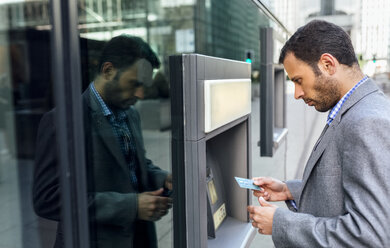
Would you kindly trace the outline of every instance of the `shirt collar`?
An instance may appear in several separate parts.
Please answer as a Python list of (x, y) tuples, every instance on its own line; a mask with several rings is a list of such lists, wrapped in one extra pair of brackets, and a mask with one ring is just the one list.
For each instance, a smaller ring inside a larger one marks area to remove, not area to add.
[(368, 77), (369, 76), (364, 76), (357, 84), (346, 93), (332, 109), (329, 114), (327, 120), (327, 124), (330, 125), (340, 110), (342, 106), (353, 92), (362, 84), (367, 81)]
[(90, 85), (90, 87), (95, 96), (98, 101), (100, 105), (104, 116), (108, 116), (113, 115), (113, 113), (108, 106), (107, 106), (102, 98), (96, 89), (94, 85), (94, 83), (93, 81)]
[(125, 111), (121, 110), (117, 110), (114, 115), (114, 113), (106, 104), (102, 98), (99, 93), (96, 89), (94, 85), (94, 83), (93, 81), (90, 85), (90, 87), (95, 96), (98, 101), (100, 105), (104, 116), (113, 116), (117, 118), (118, 118), (119, 121), (122, 121), (127, 119), (127, 115)]

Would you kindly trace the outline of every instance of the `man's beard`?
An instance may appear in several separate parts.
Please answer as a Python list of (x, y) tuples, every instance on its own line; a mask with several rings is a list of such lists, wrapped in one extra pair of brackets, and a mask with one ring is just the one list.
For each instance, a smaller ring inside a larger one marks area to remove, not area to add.
[(119, 72), (113, 79), (105, 84), (104, 89), (105, 94), (106, 98), (106, 104), (112, 109), (116, 109), (125, 110), (136, 103), (137, 99), (136, 97), (129, 99), (125, 99), (121, 100), (117, 98), (120, 94), (121, 89), (119, 87)]
[(326, 77), (322, 74), (316, 77), (316, 81), (313, 89), (315, 90), (316, 94), (316, 98), (314, 99), (309, 99), (311, 100), (315, 103), (314, 106), (317, 111), (321, 112), (325, 112), (329, 110), (334, 107), (341, 98), (340, 93), (339, 87), (340, 87), (338, 80), (330, 78), (331, 77)]

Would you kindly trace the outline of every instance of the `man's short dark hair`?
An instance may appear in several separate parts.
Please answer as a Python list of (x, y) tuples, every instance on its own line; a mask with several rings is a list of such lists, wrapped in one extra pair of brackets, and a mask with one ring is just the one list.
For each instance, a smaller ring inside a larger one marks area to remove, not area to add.
[(309, 64), (313, 69), (315, 74), (319, 76), (320, 72), (317, 64), (322, 54), (328, 53), (335, 57), (339, 63), (346, 65), (350, 67), (358, 63), (350, 37), (342, 28), (334, 24), (320, 20), (314, 20), (301, 27), (291, 36), (282, 49), (279, 59), (279, 63), (283, 63), (287, 54), (293, 53), (295, 57)]
[(160, 66), (160, 62), (157, 56), (146, 42), (139, 37), (127, 35), (123, 34), (124, 35), (117, 36), (113, 38), (108, 42), (105, 45), (99, 60), (99, 74), (105, 62), (111, 62), (116, 69), (120, 70), (128, 67), (132, 65), (139, 59), (143, 58), (147, 60), (151, 63), (153, 68), (157, 68)]

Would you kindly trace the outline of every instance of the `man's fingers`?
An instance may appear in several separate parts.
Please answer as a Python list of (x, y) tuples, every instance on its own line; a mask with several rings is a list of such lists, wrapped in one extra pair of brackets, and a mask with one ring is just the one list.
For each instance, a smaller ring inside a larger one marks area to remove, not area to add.
[(172, 204), (172, 199), (167, 197), (165, 197), (155, 196), (153, 200), (153, 204), (150, 205), (150, 206), (153, 211), (166, 210), (170, 208), (171, 208)]
[(156, 211), (165, 210), (166, 210), (172, 207), (172, 198), (159, 196), (151, 195), (150, 195), (146, 205), (144, 203), (145, 208), (147, 208), (154, 212)]
[(247, 209), (249, 213), (250, 218), (252, 222), (252, 226), (259, 229), (259, 233), (264, 234), (272, 234), (272, 225), (273, 215), (277, 207), (277, 206), (270, 204), (261, 197), (259, 198), (260, 206), (248, 206)]
[(254, 184), (260, 186), (267, 185), (272, 183), (272, 178), (266, 177), (255, 177), (257, 178), (253, 178)]
[(273, 206), (267, 202), (263, 197), (259, 197), (258, 199), (259, 203), (262, 207), (271, 206)]
[(263, 220), (262, 209), (261, 207), (249, 206), (247, 207), (249, 214), (250, 212), (249, 216), (252, 221), (252, 225), (255, 229), (256, 228), (262, 229), (262, 225), (261, 224)]
[(248, 208), (247, 209), (250, 215), (250, 217), (253, 221), (256, 216), (261, 216), (262, 212), (261, 206), (248, 206)]
[(261, 197), (262, 197), (267, 201), (271, 200), (270, 199), (270, 194), (266, 191), (261, 192), (259, 191), (255, 191), (254, 190), (253, 195), (258, 198)]
[(263, 196), (261, 196), (265, 199), (263, 200), (269, 201), (271, 197), (271, 196), (268, 192), (264, 192)]
[(260, 214), (255, 214), (252, 218), (252, 220), (258, 224), (263, 222), (264, 220), (262, 215)]
[(139, 218), (144, 220), (155, 221), (159, 220), (160, 218), (168, 213), (168, 209), (172, 207), (172, 198), (166, 197), (161, 196), (163, 190), (162, 188), (155, 191), (144, 192), (138, 195), (138, 200)]
[(159, 189), (154, 191), (144, 192), (147, 194), (155, 196), (160, 196), (163, 192), (163, 188), (161, 188)]
[(256, 192), (257, 195), (262, 196), (263, 196), (266, 191), (265, 191), (263, 187), (261, 190), (257, 190), (253, 192)]
[(247, 211), (251, 214), (254, 214), (255, 212), (255, 206), (250, 205), (250, 206), (247, 207)]
[(160, 212), (161, 216), (165, 216), (168, 212), (168, 210), (161, 210)]
[(261, 224), (260, 225), (262, 219), (260, 217), (253, 215), (251, 218), (252, 222), (252, 226), (255, 228), (260, 228), (262, 227)]
[(251, 179), (253, 180), (253, 181), (255, 185), (256, 185), (260, 186), (264, 184), (263, 181), (264, 183), (263, 177), (256, 177)]

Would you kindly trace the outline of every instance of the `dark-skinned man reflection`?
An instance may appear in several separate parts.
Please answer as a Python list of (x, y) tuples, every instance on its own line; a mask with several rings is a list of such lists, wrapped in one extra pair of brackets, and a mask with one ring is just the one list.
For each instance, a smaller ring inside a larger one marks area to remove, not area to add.
[[(137, 100), (143, 98), (143, 86), (152, 83), (152, 70), (160, 65), (158, 58), (146, 42), (137, 37), (122, 35), (110, 40), (103, 49), (99, 64), (99, 73), (83, 94), (84, 120), (86, 139), (89, 208), (91, 225), (91, 247), (157, 247), (157, 241), (154, 223), (167, 213), (173, 201), (162, 193), (172, 189), (172, 182), (171, 175), (154, 165), (145, 155), (139, 116), (133, 106)], [(48, 113), (42, 118), (38, 133), (37, 153), (34, 177), (33, 199), (35, 211), (39, 216), (61, 222), (61, 203), (59, 183), (59, 170), (54, 123), (55, 109)], [(58, 227), (55, 247), (63, 247), (63, 236), (60, 223)]]

